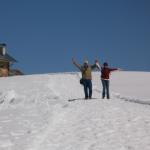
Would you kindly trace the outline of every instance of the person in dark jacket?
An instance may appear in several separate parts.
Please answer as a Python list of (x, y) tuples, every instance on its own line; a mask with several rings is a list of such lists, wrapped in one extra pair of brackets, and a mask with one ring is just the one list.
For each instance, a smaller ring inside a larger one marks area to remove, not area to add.
[(96, 64), (92, 65), (89, 65), (87, 60), (84, 61), (83, 65), (78, 64), (73, 58), (72, 60), (73, 64), (81, 71), (82, 75), (82, 83), (84, 87), (85, 99), (91, 99), (92, 97), (92, 71), (95, 67), (96, 69)]
[(107, 99), (110, 99), (109, 87), (110, 81), (109, 82), (110, 77), (110, 73), (113, 71), (120, 70), (119, 68), (109, 68), (108, 63), (106, 62), (104, 62), (103, 66), (98, 63), (98, 60), (96, 63), (98, 68), (101, 70), (101, 80), (103, 89), (102, 94), (102, 99), (106, 98), (105, 97), (105, 95), (107, 95)]

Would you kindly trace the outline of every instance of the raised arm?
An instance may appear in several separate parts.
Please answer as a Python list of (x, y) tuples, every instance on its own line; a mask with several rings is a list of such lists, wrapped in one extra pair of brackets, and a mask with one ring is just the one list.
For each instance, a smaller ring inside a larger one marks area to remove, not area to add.
[(110, 71), (123, 71), (123, 69), (117, 68), (110, 68)]
[(74, 58), (72, 58), (72, 62), (80, 71), (81, 69), (81, 65), (76, 62)]
[(98, 68), (96, 69), (101, 70), (102, 67), (97, 59), (95, 60), (95, 64), (93, 65), (92, 66), (93, 69)]
[(110, 68), (108, 69), (112, 72), (113, 71), (117, 71), (119, 69), (117, 68)]

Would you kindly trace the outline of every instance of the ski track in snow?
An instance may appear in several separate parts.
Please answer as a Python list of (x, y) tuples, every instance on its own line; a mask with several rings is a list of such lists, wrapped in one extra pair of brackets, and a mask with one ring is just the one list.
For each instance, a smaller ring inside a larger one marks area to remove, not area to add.
[[(111, 96), (112, 98), (111, 99), (115, 98), (121, 101), (123, 100), (124, 101), (134, 103), (145, 105), (150, 105), (150, 100), (148, 101), (147, 101), (140, 99), (129, 97), (121, 96), (121, 94), (119, 93), (111, 92)], [(102, 91), (98, 89), (94, 89), (96, 92), (101, 93), (102, 93)]]
[(150, 105), (150, 101), (140, 100), (142, 99), (132, 98), (119, 95), (121, 94), (115, 93), (115, 96), (113, 97), (120, 99), (118, 100), (123, 100), (128, 102), (140, 104), (145, 105)]
[[(96, 81), (93, 85), (93, 95), (98, 98), (98, 99), (74, 101), (72, 104), (67, 101), (70, 99), (78, 99), (79, 97), (83, 97), (83, 91), (82, 87), (79, 83), (80, 76), (79, 73), (65, 73), (63, 74), (50, 74), (45, 76), (45, 80), (43, 77), (36, 77), (35, 81), (31, 81), (31, 88), (29, 88), (30, 84), (25, 85), (26, 87), (20, 90), (16, 87), (16, 91), (13, 81), (11, 84), (11, 88), (6, 88), (6, 91), (0, 89), (0, 150), (74, 150), (142, 150), (140, 149), (149, 150), (150, 145), (149, 140), (150, 142), (150, 121), (149, 116), (150, 114), (149, 107), (142, 105), (134, 105), (134, 103), (150, 105), (149, 101), (147, 101), (130, 97), (121, 96), (121, 94), (112, 92), (110, 100), (104, 100), (100, 99), (101, 93)], [(125, 101), (130, 102), (132, 103), (126, 103)]]

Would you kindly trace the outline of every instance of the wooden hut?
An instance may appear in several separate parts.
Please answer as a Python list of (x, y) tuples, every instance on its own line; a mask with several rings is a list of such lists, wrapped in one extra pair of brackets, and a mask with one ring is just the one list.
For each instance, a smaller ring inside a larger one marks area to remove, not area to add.
[(0, 44), (0, 77), (4, 77), (9, 76), (10, 66), (12, 64), (16, 62), (18, 62), (6, 52), (6, 44), (2, 43), (4, 44)]

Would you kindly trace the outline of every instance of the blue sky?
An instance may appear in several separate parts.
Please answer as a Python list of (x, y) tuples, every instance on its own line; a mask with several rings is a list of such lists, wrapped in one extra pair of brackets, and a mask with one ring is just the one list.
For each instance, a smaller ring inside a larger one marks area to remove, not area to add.
[(15, 63), (14, 68), (20, 68), (23, 72), (27, 74), (52, 72), (75, 71), (76, 69), (71, 63), (71, 58), (75, 57), (78, 62), (82, 64), (83, 59), (87, 58), (91, 64), (97, 57), (101, 62), (108, 61), (111, 66), (119, 67), (126, 70), (150, 71), (150, 0), (12, 0), (14, 1), (6, 0), (0, 0), (0, 18), (1, 22), (0, 27), (0, 43), (7, 43), (8, 52), (20, 62), (16, 64)]

